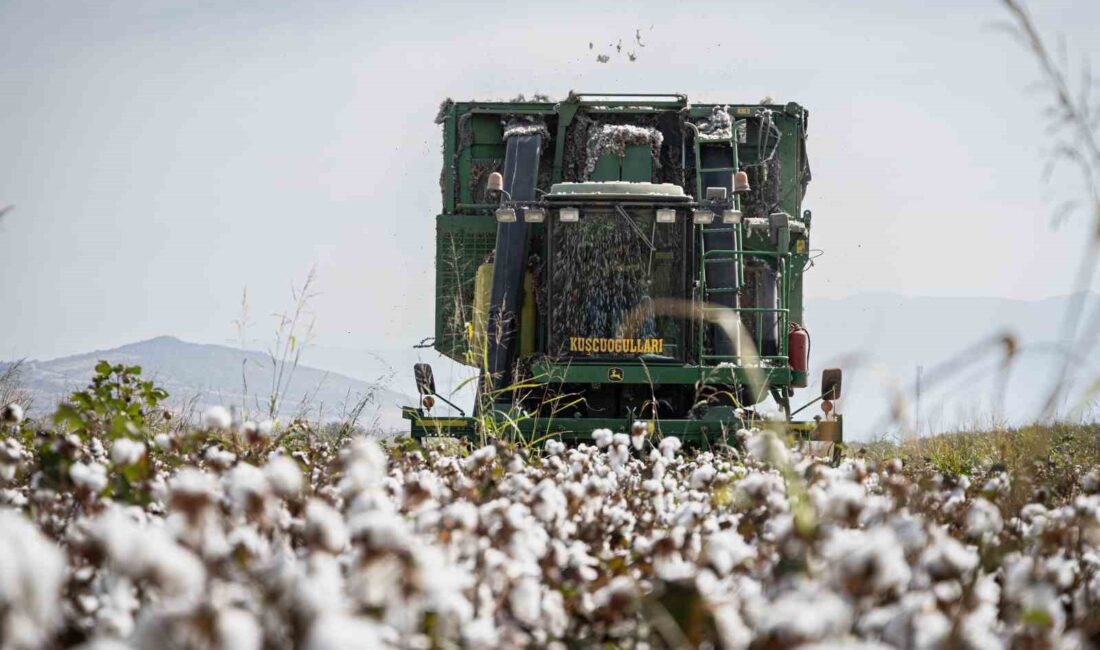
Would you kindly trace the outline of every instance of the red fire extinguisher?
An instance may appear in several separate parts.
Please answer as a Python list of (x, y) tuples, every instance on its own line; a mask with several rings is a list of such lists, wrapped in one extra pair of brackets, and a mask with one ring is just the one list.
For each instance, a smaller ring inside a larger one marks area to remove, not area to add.
[(804, 374), (793, 382), (795, 386), (803, 387), (807, 386), (808, 360), (810, 341), (808, 331), (796, 322), (790, 322), (788, 328), (788, 354), (790, 369)]

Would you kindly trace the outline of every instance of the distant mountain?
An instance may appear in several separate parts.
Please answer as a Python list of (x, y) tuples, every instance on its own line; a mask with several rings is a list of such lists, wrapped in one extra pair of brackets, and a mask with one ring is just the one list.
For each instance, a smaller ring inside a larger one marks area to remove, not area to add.
[[(57, 402), (88, 383), (99, 360), (142, 366), (143, 375), (154, 379), (169, 392), (171, 405), (200, 411), (207, 406), (215, 404), (241, 408), (247, 403), (250, 412), (260, 412), (266, 409), (267, 396), (271, 393), (273, 370), (268, 354), (218, 345), (189, 343), (170, 336), (164, 336), (115, 348), (45, 361), (26, 361), (22, 367), (22, 383), (33, 399), (33, 408), (37, 411), (51, 410)], [(340, 418), (343, 412), (365, 396), (368, 400), (360, 423), (387, 431), (403, 429), (399, 406), (411, 403), (411, 398), (391, 389), (389, 384), (366, 381), (335, 372), (299, 364), (287, 385), (280, 414), (284, 417), (295, 415), (304, 407), (308, 416), (327, 420)]]
[[(880, 436), (923, 434), (987, 426), (994, 421), (1016, 424), (1037, 420), (1059, 370), (1059, 329), (1069, 296), (1031, 302), (993, 298), (907, 297), (889, 293), (868, 293), (835, 300), (807, 300), (805, 312), (811, 338), (811, 388), (799, 390), (792, 402), (797, 408), (814, 394), (822, 367), (844, 368), (844, 394), (840, 403), (849, 439), (864, 440)], [(245, 364), (250, 404), (263, 403), (270, 389), (272, 372), (268, 355), (225, 346), (188, 343), (169, 336), (115, 348), (48, 361), (30, 361), (24, 366), (24, 383), (34, 396), (37, 409), (50, 408), (58, 399), (87, 383), (98, 359), (142, 365), (146, 373), (167, 387), (177, 405), (194, 398), (200, 404), (242, 405), (242, 360)], [(414, 402), (413, 363), (432, 362), (439, 391), (467, 410), (472, 401), (472, 382), (455, 392), (473, 373), (472, 369), (454, 363), (429, 349), (370, 350), (312, 345), (303, 349), (302, 361), (286, 394), (284, 414), (295, 411), (304, 398), (312, 406), (312, 416), (337, 417), (345, 403), (368, 393), (372, 400), (364, 416), (386, 430), (408, 430), (397, 407)], [(1074, 381), (1061, 393), (1060, 414), (1089, 419), (1100, 417), (1095, 398), (1090, 404), (1086, 387), (1100, 377), (1100, 352), (1077, 352), (1073, 363)], [(1004, 346), (999, 337), (1010, 332), (1018, 346), (1010, 365), (1005, 366)], [(917, 366), (923, 367), (919, 419), (916, 401)], [(799, 416), (811, 417), (818, 409), (813, 405)], [(454, 413), (440, 404), (434, 413)]]

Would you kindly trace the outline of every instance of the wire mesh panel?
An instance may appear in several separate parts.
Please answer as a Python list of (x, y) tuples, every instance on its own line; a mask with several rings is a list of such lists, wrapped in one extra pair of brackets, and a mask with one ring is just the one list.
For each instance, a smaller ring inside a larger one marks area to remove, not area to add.
[(436, 244), (436, 348), (444, 354), (459, 361), (464, 361), (468, 350), (465, 324), (473, 322), (474, 289), (477, 269), (483, 263), (488, 260), (495, 246), (496, 234), (496, 222), (492, 216), (458, 215), (442, 215), (438, 218)]

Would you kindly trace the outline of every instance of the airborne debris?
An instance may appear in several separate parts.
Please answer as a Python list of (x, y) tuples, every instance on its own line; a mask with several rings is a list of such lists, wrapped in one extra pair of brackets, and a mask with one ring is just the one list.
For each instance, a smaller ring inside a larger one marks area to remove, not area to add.
[(597, 55), (596, 60), (600, 63), (608, 63), (610, 60), (610, 56), (605, 54), (601, 54)]
[(640, 28), (636, 29), (635, 38), (636, 43), (641, 47), (646, 47), (645, 43), (642, 40)]
[(629, 61), (633, 62), (636, 61), (637, 56), (635, 52), (631, 51), (632, 52), (628, 52), (628, 55)]

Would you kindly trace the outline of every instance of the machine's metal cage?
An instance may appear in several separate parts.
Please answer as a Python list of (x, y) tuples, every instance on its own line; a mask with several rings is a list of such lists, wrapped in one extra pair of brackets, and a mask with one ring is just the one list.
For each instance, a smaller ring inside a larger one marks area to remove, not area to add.
[[(562, 101), (444, 102), (437, 119), (443, 130), (442, 210), (436, 219), (435, 349), (460, 363), (478, 365), (478, 354), (471, 347), (470, 325), (473, 321), (477, 270), (493, 255), (499, 225), (493, 213), (503, 198), (486, 192), (486, 181), (493, 172), (502, 172), (507, 147), (506, 122), (528, 119), (544, 129), (545, 137), (537, 172), (537, 193), (544, 198), (554, 183), (586, 181), (641, 181), (648, 170), (653, 182), (680, 185), (694, 206), (700, 206), (715, 174), (744, 170), (757, 192), (751, 201), (733, 200), (733, 205), (746, 219), (730, 226), (734, 238), (729, 245), (707, 247), (702, 226), (687, 224), (685, 246), (692, 270), (685, 295), (700, 315), (711, 309), (731, 309), (708, 301), (721, 291), (742, 292), (747, 281), (740, 270), (730, 287), (709, 288), (708, 266), (735, 259), (739, 269), (750, 259), (769, 265), (777, 279), (777, 304), (771, 307), (735, 307), (739, 318), (757, 325), (750, 341), (758, 354), (745, 354), (746, 346), (738, 344), (734, 354), (717, 354), (702, 318), (698, 327), (685, 327), (684, 345), (691, 347), (682, 362), (663, 364), (613, 362), (616, 372), (609, 376), (609, 362), (597, 360), (555, 359), (548, 356), (548, 322), (544, 311), (537, 316), (537, 352), (529, 358), (530, 382), (597, 386), (606, 384), (737, 385), (760, 380), (789, 394), (790, 387), (806, 385), (806, 372), (788, 367), (787, 327), (804, 324), (802, 297), (803, 275), (811, 260), (809, 213), (802, 214), (802, 199), (810, 174), (805, 145), (809, 113), (797, 104), (691, 104), (685, 95), (571, 95)], [(645, 159), (645, 149), (634, 143), (624, 149), (619, 166), (602, 159), (591, 170), (592, 178), (578, 178), (568, 155), (592, 124), (640, 124), (659, 129), (666, 137), (651, 161)], [(750, 228), (746, 222), (766, 220), (778, 212), (800, 226), (785, 233), (782, 247), (765, 230)], [(733, 130), (720, 136), (700, 136), (700, 127), (721, 109), (733, 118)], [(548, 251), (548, 224), (531, 224), (532, 251)], [(704, 160), (703, 149), (729, 146), (731, 161), (717, 165)], [(773, 317), (778, 333), (772, 350), (759, 334), (768, 330), (760, 320)], [(682, 433), (700, 432), (700, 424), (681, 424)], [(569, 426), (582, 431), (600, 423), (593, 417), (589, 423)], [(473, 426), (455, 421), (456, 428)]]

